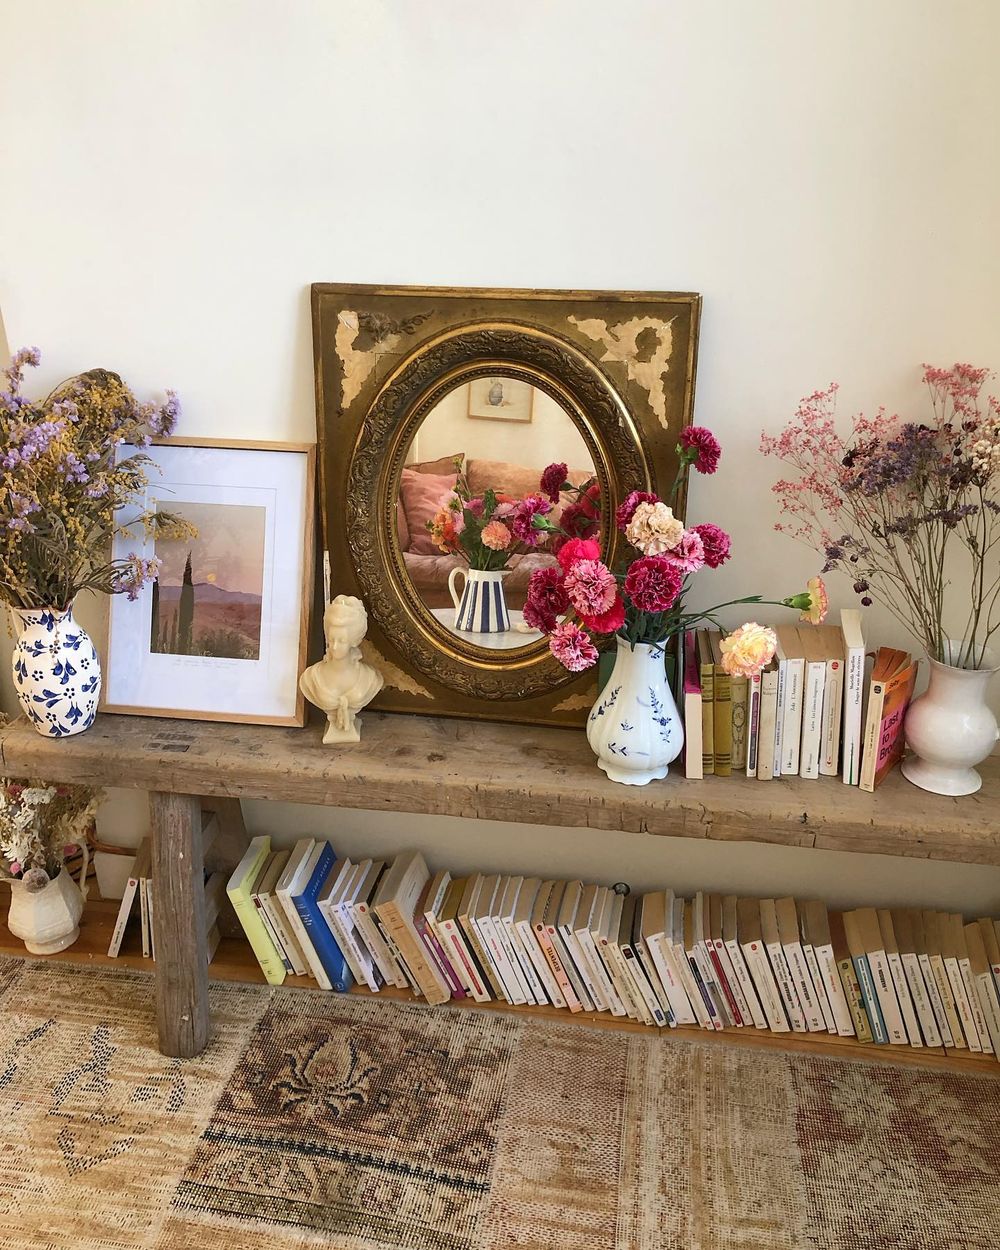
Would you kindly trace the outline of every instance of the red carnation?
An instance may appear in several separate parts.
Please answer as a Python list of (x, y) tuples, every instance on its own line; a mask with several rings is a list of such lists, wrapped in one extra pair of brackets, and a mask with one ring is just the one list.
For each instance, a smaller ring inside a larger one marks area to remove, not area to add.
[(731, 540), (729, 534), (713, 523), (702, 523), (691, 528), (700, 536), (703, 545), (705, 564), (712, 569), (717, 568), (730, 558), (731, 550)]
[(625, 623), (625, 607), (623, 599), (618, 595), (610, 609), (599, 615), (594, 616), (580, 615), (585, 627), (596, 633), (616, 633)]
[(669, 559), (662, 555), (640, 557), (630, 566), (624, 582), (624, 588), (635, 607), (641, 611), (655, 613), (667, 611), (673, 606), (677, 599), (683, 583), (683, 575)]
[(562, 546), (557, 555), (558, 562), (565, 572), (578, 560), (600, 560), (600, 545), (592, 539), (571, 538)]
[(554, 463), (547, 466), (542, 473), (540, 481), (540, 491), (554, 503), (558, 503), (561, 492), (567, 484), (567, 475), (568, 469), (566, 463)]
[(529, 580), (524, 612), (525, 621), (534, 628), (550, 633), (555, 627), (558, 617), (568, 610), (570, 602), (564, 583), (562, 570), (550, 566), (533, 571)]
[(711, 474), (716, 471), (721, 454), (721, 446), (713, 434), (706, 427), (686, 426), (680, 433), (678, 445), (683, 458), (693, 462), (693, 467), (701, 474)]
[(616, 511), (616, 524), (619, 530), (624, 532), (630, 522), (637, 507), (641, 502), (655, 503), (659, 502), (659, 497), (654, 493), (642, 491), (632, 491)]
[[(563, 510), (559, 523), (565, 534), (556, 536), (552, 549), (557, 554), (571, 540), (589, 538), (598, 532), (599, 524), (593, 512), (588, 509), (582, 500), (567, 505)], [(567, 539), (566, 534), (571, 536)]]

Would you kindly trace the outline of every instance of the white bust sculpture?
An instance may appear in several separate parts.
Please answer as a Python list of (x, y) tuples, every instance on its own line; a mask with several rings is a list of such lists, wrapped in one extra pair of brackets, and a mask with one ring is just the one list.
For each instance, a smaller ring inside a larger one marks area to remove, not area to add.
[(328, 714), (328, 726), (323, 738), (325, 744), (360, 741), (360, 722), (357, 715), (379, 692), (383, 685), (383, 678), (376, 670), (362, 661), (360, 647), (367, 630), (367, 615), (362, 601), (355, 597), (339, 595), (327, 606), (324, 616), (324, 630), (327, 647), (324, 659), (306, 669), (300, 677), (300, 689), (309, 701)]

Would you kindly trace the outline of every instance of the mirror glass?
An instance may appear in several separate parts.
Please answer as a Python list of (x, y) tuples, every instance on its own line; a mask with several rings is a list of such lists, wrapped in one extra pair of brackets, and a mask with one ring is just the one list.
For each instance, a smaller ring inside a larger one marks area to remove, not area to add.
[[(558, 536), (525, 529), (523, 500), (541, 494), (539, 478), (548, 464), (565, 463), (570, 484), (582, 489), (597, 478), (592, 456), (576, 424), (559, 403), (527, 381), (499, 373), (456, 385), (432, 408), (418, 428), (408, 448), (396, 506), (397, 533), (405, 571), (418, 598), (440, 624), (470, 644), (490, 651), (514, 649), (542, 641), (542, 634), (525, 623), (523, 613), (529, 577), (534, 570), (554, 565)], [(543, 515), (558, 524), (565, 514), (577, 529), (600, 537), (600, 525), (585, 496), (565, 490)]]

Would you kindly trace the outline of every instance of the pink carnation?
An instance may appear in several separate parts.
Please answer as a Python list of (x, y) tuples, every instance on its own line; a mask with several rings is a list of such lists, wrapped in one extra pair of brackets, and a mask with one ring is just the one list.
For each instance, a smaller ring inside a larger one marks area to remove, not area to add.
[(572, 672), (580, 672), (594, 665), (598, 658), (598, 652), (587, 633), (574, 622), (564, 622), (555, 628), (550, 639), (550, 650), (554, 657), (567, 669)]
[(681, 590), (684, 575), (665, 555), (654, 555), (639, 558), (631, 565), (625, 578), (624, 589), (635, 607), (641, 611), (655, 613), (667, 611), (674, 605)]
[(556, 628), (558, 621), (556, 614), (550, 611), (544, 603), (536, 603), (526, 600), (522, 614), (525, 623), (532, 628), (548, 634), (552, 633)]
[(685, 530), (677, 546), (664, 554), (677, 569), (683, 574), (696, 572), (705, 565), (705, 553), (702, 538), (695, 530)]
[(681, 430), (679, 438), (679, 447), (683, 453), (688, 453), (686, 458), (693, 460), (693, 467), (701, 474), (711, 474), (716, 471), (721, 455), (721, 446), (713, 434), (706, 427), (688, 426)]
[(617, 596), (617, 582), (610, 570), (600, 560), (578, 560), (568, 570), (565, 577), (565, 587), (573, 606), (583, 615), (593, 616), (602, 614), (611, 608)]
[(703, 548), (704, 562), (710, 568), (714, 569), (719, 567), (730, 558), (731, 550), (731, 540), (729, 534), (713, 523), (704, 523), (691, 528), (701, 539)]
[(640, 503), (646, 502), (656, 504), (660, 498), (654, 493), (642, 491), (632, 491), (616, 511), (615, 517), (618, 529), (624, 532), (631, 520), (636, 509)]
[(549, 633), (555, 628), (557, 618), (568, 610), (570, 603), (561, 569), (550, 567), (534, 570), (529, 580), (524, 613), (525, 621), (533, 627)]
[(483, 527), (480, 537), (483, 544), (494, 551), (505, 551), (512, 543), (512, 533), (502, 521), (492, 520)]
[(512, 520), (511, 527), (516, 537), (529, 546), (536, 546), (545, 539), (544, 531), (534, 528), (534, 517), (551, 512), (552, 504), (540, 495), (529, 495), (520, 501), (516, 506)]
[(540, 484), (540, 491), (549, 498), (552, 503), (557, 503), (567, 479), (568, 469), (566, 463), (554, 463), (547, 466), (541, 475)]
[(560, 549), (557, 556), (560, 565), (565, 572), (577, 561), (582, 560), (598, 560), (600, 556), (600, 548), (598, 543), (592, 539), (574, 538), (567, 541)]

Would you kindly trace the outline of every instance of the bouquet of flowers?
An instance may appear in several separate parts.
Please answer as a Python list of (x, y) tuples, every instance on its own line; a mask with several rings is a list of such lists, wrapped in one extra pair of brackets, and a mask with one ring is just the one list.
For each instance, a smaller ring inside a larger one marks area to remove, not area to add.
[[(601, 560), (599, 543), (591, 535), (599, 529), (600, 493), (585, 491), (582, 510), (569, 517), (574, 529), (553, 525), (542, 512), (532, 522), (541, 531), (557, 534), (556, 565), (532, 573), (524, 613), (526, 622), (550, 636), (550, 652), (570, 671), (583, 671), (596, 663), (599, 654), (593, 635), (618, 635), (633, 647), (645, 643), (661, 650), (670, 638), (705, 621), (719, 626), (717, 613), (732, 605), (771, 603), (800, 610), (803, 619), (819, 623), (826, 614), (827, 596), (821, 578), (811, 579), (805, 591), (774, 602), (753, 594), (701, 611), (685, 612), (684, 599), (691, 578), (703, 569), (717, 569), (731, 557), (731, 537), (714, 523), (704, 523), (687, 529), (671, 508), (691, 469), (703, 474), (715, 473), (722, 451), (714, 435), (704, 427), (689, 426), (682, 431), (676, 448), (680, 465), (667, 502), (648, 491), (632, 491), (616, 510), (614, 521), (636, 553), (621, 570), (613, 571)], [(753, 675), (761, 670), (773, 656), (777, 642), (773, 630), (749, 621), (723, 640), (723, 664), (731, 674)], [(550, 492), (568, 489), (565, 465), (550, 465), (542, 476), (542, 489)]]
[[(971, 670), (983, 666), (989, 642), (1000, 628), (1000, 398), (980, 398), (989, 370), (959, 363), (949, 369), (923, 366), (933, 415), (929, 423), (906, 421), (879, 408), (874, 416), (857, 415), (846, 437), (837, 432), (833, 416), (837, 384), (801, 400), (796, 416), (777, 436), (761, 435), (761, 451), (790, 465), (794, 475), (773, 485), (784, 518), (774, 528), (826, 553), (825, 571), (836, 569), (847, 573), (863, 607), (878, 599), (926, 648), (932, 659)], [(968, 577), (968, 616), (956, 636), (962, 639), (960, 654), (951, 654), (945, 599), (946, 588), (956, 576)]]
[[(132, 503), (148, 483), (146, 468), (151, 459), (140, 451), (119, 459), (121, 445), (147, 446), (153, 437), (172, 433), (179, 413), (178, 397), (170, 390), (163, 405), (140, 404), (118, 375), (98, 368), (62, 383), (43, 400), (31, 401), (21, 394), (24, 368), (41, 362), (38, 348), (18, 350), (6, 371), (7, 390), (0, 392), (0, 599), (15, 608), (67, 608), (80, 591), (123, 592), (135, 599), (144, 583), (155, 577), (159, 562), (131, 554), (121, 561), (109, 559), (116, 512)], [(188, 537), (192, 527), (169, 512), (139, 510), (127, 523), (140, 523), (166, 537)]]
[(101, 792), (85, 787), (53, 786), (41, 781), (19, 782), (4, 779), (0, 783), (0, 877), (23, 881), (29, 892), (41, 889), (60, 872), (64, 859), (77, 853), (78, 846), (85, 846)]

